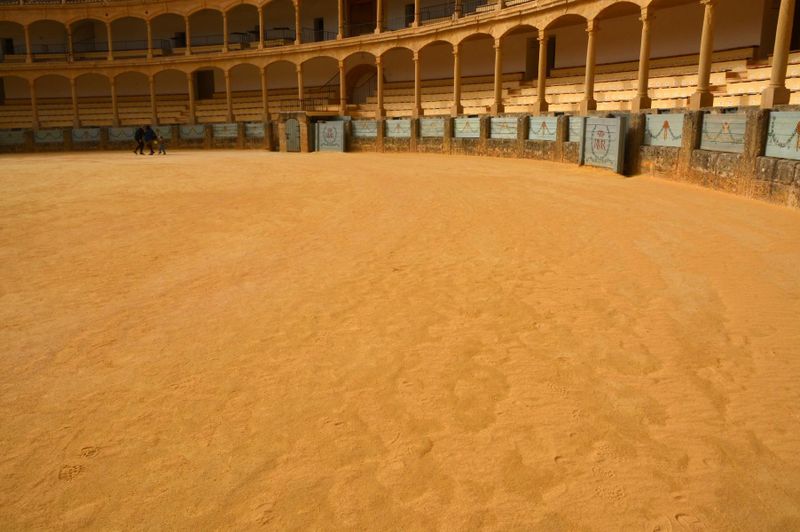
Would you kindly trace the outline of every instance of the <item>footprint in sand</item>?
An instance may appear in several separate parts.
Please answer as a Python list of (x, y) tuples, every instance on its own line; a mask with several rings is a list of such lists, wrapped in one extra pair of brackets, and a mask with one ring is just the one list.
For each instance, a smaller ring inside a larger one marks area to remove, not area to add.
[(691, 531), (700, 531), (705, 529), (700, 520), (697, 518), (691, 515), (680, 513), (675, 515), (675, 519), (684, 530)]
[(646, 524), (645, 528), (645, 532), (672, 532), (673, 528), (670, 519), (665, 516), (660, 518), (652, 520)]
[(99, 453), (99, 448), (94, 446), (89, 446), (82, 449), (81, 448), (81, 453), (80, 453), (83, 458), (91, 458), (95, 456)]
[(60, 470), (58, 474), (59, 480), (68, 481), (74, 480), (77, 476), (81, 474), (83, 470), (83, 466), (79, 465), (64, 465)]

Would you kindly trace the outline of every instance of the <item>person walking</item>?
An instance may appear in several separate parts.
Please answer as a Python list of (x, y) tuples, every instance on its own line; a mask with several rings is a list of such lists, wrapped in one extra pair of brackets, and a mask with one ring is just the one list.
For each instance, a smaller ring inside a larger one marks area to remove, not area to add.
[(135, 132), (134, 137), (135, 143), (136, 141), (136, 146), (134, 150), (134, 154), (144, 155), (143, 150), (144, 152), (144, 141), (145, 131), (142, 127), (138, 127)]
[(147, 124), (144, 131), (144, 139), (145, 145), (150, 151), (149, 155), (154, 155), (154, 148), (153, 144), (156, 139), (156, 134), (154, 130)]
[(161, 155), (166, 155), (166, 143), (163, 136), (160, 134), (157, 135), (158, 150), (158, 154)]

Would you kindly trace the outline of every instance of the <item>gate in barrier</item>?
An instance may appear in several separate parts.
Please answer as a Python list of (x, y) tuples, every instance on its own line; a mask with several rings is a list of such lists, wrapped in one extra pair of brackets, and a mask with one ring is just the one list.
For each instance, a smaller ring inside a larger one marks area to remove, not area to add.
[(318, 151), (326, 151), (345, 152), (345, 146), (344, 121), (332, 121), (328, 122), (320, 121), (315, 124), (315, 142)]
[(286, 148), (287, 152), (300, 152), (301, 148), (300, 143), (300, 126), (298, 120), (293, 118), (288, 118), (285, 123)]

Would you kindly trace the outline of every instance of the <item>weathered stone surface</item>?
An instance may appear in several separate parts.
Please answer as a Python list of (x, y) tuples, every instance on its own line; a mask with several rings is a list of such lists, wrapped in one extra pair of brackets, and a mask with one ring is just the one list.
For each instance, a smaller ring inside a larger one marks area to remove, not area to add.
[(383, 142), (383, 152), (407, 152), (412, 151), (411, 148), (412, 143), (410, 138), (400, 138), (384, 137)]
[(533, 140), (525, 140), (523, 146), (521, 156), (525, 158), (540, 160), (556, 160), (556, 142)]
[(443, 138), (421, 138), (417, 140), (417, 151), (423, 153), (443, 153), (445, 150), (445, 142)]
[(349, 151), (356, 152), (373, 152), (377, 151), (377, 140), (374, 138), (351, 138), (349, 145)]
[(680, 148), (649, 146), (641, 146), (640, 166), (641, 172), (651, 174), (673, 173), (677, 171)]
[(562, 162), (576, 164), (578, 164), (579, 158), (579, 152), (580, 144), (576, 142), (565, 142), (563, 145), (563, 151)]

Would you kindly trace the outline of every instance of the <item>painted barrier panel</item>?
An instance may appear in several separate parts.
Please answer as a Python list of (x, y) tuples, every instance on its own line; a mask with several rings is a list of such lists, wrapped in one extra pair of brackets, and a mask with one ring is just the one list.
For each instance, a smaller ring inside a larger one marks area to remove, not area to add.
[(583, 126), (584, 136), (582, 151), (583, 164), (610, 169), (618, 173), (622, 173), (624, 160), (624, 149), (626, 129), (626, 120), (622, 117), (607, 118), (591, 117), (585, 117)]
[(457, 138), (480, 138), (480, 119), (477, 117), (461, 117), (454, 120), (454, 136)]
[(444, 119), (438, 118), (420, 118), (420, 136), (423, 138), (444, 138), (444, 127), (445, 123)]
[(317, 151), (324, 151), (345, 152), (345, 142), (344, 121), (331, 121), (329, 122), (319, 122), (315, 124), (316, 142)]
[(568, 142), (581, 142), (583, 138), (583, 134), (584, 118), (579, 116), (570, 116), (569, 119)]
[(135, 134), (136, 128), (134, 127), (108, 127), (109, 142), (133, 142)]
[(557, 141), (557, 131), (558, 117), (531, 116), (529, 120), (528, 140), (553, 141)]
[(492, 117), (490, 120), (490, 139), (509, 139), (516, 140), (517, 137), (518, 121), (517, 117)]
[(23, 130), (0, 130), (0, 145), (12, 146), (15, 145), (21, 145), (25, 143), (25, 138)]
[(411, 119), (390, 119), (385, 121), (386, 127), (385, 131), (386, 133), (386, 137), (391, 138), (411, 138)]
[(100, 128), (73, 128), (71, 132), (73, 142), (78, 143), (100, 143)]
[(377, 128), (378, 122), (373, 120), (352, 120), (352, 133), (355, 138), (377, 138)]
[(252, 122), (245, 124), (245, 136), (248, 138), (265, 138), (265, 124), (262, 122)]
[(34, 140), (37, 144), (60, 143), (64, 143), (64, 133), (62, 129), (41, 129), (34, 132)]
[(205, 137), (205, 125), (181, 125), (179, 129), (180, 138), (187, 140), (203, 140)]
[(680, 147), (683, 139), (683, 134), (684, 114), (674, 113), (676, 114), (650, 114), (646, 115), (646, 125), (644, 135), (644, 145), (650, 146), (671, 147)]
[(766, 151), (766, 156), (771, 157), (800, 160), (800, 112), (773, 112), (770, 117), (770, 122), (768, 131)]
[(213, 134), (214, 138), (221, 139), (234, 139), (238, 138), (238, 124), (234, 123), (224, 123), (222, 124), (213, 124)]
[(747, 120), (745, 114), (705, 114), (703, 117), (703, 122), (700, 147), (704, 150), (728, 152), (733, 153), (743, 153), (744, 149), (744, 140)]
[(172, 139), (172, 126), (155, 126), (153, 128), (158, 136), (159, 134), (163, 139), (168, 140)]

